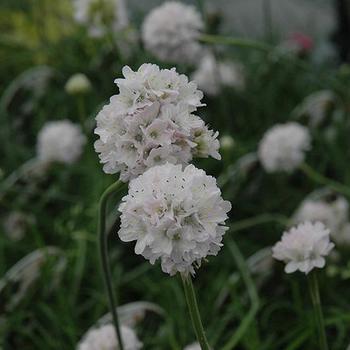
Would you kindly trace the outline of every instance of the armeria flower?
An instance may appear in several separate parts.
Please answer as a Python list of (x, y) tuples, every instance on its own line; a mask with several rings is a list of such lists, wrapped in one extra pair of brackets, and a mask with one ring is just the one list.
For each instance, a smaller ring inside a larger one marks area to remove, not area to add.
[(128, 23), (128, 18), (127, 11), (124, 0), (74, 0), (74, 17), (77, 22), (88, 27), (89, 33), (92, 37), (100, 37), (106, 34), (107, 30), (119, 31), (127, 27)]
[(73, 95), (85, 94), (91, 90), (91, 84), (89, 80), (85, 74), (79, 73), (75, 73), (77, 74), (72, 75), (67, 81), (65, 85), (65, 89), (68, 94)]
[[(77, 350), (118, 350), (119, 348), (115, 330), (114, 326), (111, 324), (107, 324), (101, 326), (97, 328), (92, 329), (88, 332), (77, 346)], [(133, 329), (122, 325), (121, 328), (121, 333), (123, 344), (125, 350), (138, 350), (142, 348), (142, 344), (137, 337)]]
[(277, 243), (273, 248), (273, 258), (286, 262), (285, 271), (287, 273), (291, 273), (299, 270), (307, 275), (313, 268), (323, 268), (325, 265), (325, 258), (335, 245), (330, 240), (330, 231), (320, 222), (313, 223), (309, 222), (305, 222), (293, 228), (289, 231), (284, 233), (280, 242)]
[(189, 163), (193, 157), (206, 157), (211, 156), (220, 160), (219, 148), (218, 133), (209, 130), (202, 119), (192, 113), (200, 106), (203, 95), (197, 88), (195, 83), (189, 81), (185, 75), (179, 75), (175, 69), (159, 69), (158, 65), (144, 64), (135, 72), (127, 66), (123, 68), (124, 79), (115, 79), (121, 93), (112, 97), (109, 104), (105, 105), (96, 117), (97, 125), (95, 132), (101, 138), (95, 142), (95, 149), (98, 153), (105, 172), (112, 174), (120, 172), (121, 180), (126, 181), (136, 177), (152, 166), (162, 164), (168, 161), (175, 164), (179, 163), (184, 165)]
[(323, 223), (330, 229), (332, 238), (338, 243), (338, 237), (340, 238), (343, 232), (343, 228), (349, 220), (348, 212), (349, 210), (349, 205), (346, 199), (341, 196), (339, 196), (333, 200), (319, 199), (308, 199), (304, 200), (294, 215), (293, 220), (296, 223), (300, 223), (305, 221), (309, 221), (314, 222), (319, 221)]
[(285, 124), (277, 124), (267, 131), (260, 142), (258, 151), (258, 155), (261, 162), (266, 171), (270, 173), (278, 171), (282, 171), (291, 172), (301, 164), (304, 160), (306, 151), (310, 149), (311, 139), (308, 129), (295, 122), (290, 122)]
[(325, 119), (331, 108), (336, 102), (336, 96), (332, 91), (328, 90), (321, 90), (313, 93), (306, 97), (301, 104), (301, 105), (297, 107), (296, 112), (298, 116), (305, 116), (309, 118), (309, 125), (312, 127), (318, 127)]
[(237, 63), (229, 62), (217, 62), (215, 58), (212, 54), (206, 54), (201, 60), (197, 69), (193, 74), (192, 78), (197, 84), (200, 89), (206, 94), (210, 96), (217, 96), (220, 92), (223, 87), (232, 87), (238, 90), (241, 90), (245, 84), (242, 66)]
[(57, 121), (47, 122), (40, 131), (38, 135), (37, 146), (37, 152), (39, 160), (45, 163), (56, 162), (60, 162), (68, 164), (74, 163), (80, 156), (86, 141), (86, 138), (83, 134), (80, 126), (75, 124), (68, 120)]
[(161, 259), (161, 266), (163, 271), (172, 275), (178, 272), (185, 273), (194, 273), (194, 267), (199, 266), (202, 260), (209, 255), (216, 255), (222, 246), (222, 238), (227, 228), (224, 223), (231, 208), (231, 203), (223, 200), (219, 189), (214, 178), (206, 175), (204, 171), (189, 165), (183, 170), (181, 166), (168, 163), (163, 165), (154, 167), (148, 170), (142, 175), (130, 182), (128, 195), (124, 199), (118, 210), (122, 213), (119, 236), (122, 241), (136, 241), (135, 253), (142, 255), (153, 264), (157, 259)]
[(142, 37), (145, 47), (156, 57), (161, 60), (177, 63), (192, 63), (197, 59), (201, 51), (201, 46), (198, 41), (201, 32), (204, 28), (204, 23), (199, 13), (194, 6), (189, 6), (177, 1), (168, 1), (151, 11), (145, 19), (142, 28)]

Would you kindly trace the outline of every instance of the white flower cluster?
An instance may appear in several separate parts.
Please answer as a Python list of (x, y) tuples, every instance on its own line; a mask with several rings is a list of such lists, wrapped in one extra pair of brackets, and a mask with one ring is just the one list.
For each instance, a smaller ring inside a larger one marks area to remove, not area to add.
[(161, 60), (176, 63), (192, 63), (197, 59), (202, 49), (198, 41), (200, 34), (204, 27), (204, 24), (200, 15), (194, 6), (189, 6), (177, 1), (169, 1), (152, 10), (145, 19), (142, 26), (142, 37), (145, 47), (156, 57)]
[(74, 163), (80, 156), (83, 150), (83, 146), (85, 145), (86, 139), (79, 125), (75, 124), (68, 120), (58, 120), (60, 121), (47, 122), (39, 132), (37, 143), (37, 152), (39, 160), (44, 163), (59, 162), (69, 164)]
[(75, 20), (79, 23), (87, 26), (89, 30), (89, 34), (93, 37), (99, 37), (104, 36), (107, 30), (118, 31), (125, 28), (128, 24), (128, 18), (127, 11), (124, 0), (74, 0), (74, 14)]
[(292, 273), (299, 270), (307, 275), (313, 268), (323, 268), (325, 265), (325, 258), (335, 245), (330, 240), (330, 231), (320, 222), (313, 223), (309, 222), (305, 222), (293, 228), (289, 231), (284, 233), (280, 242), (277, 243), (273, 248), (273, 258), (286, 262), (285, 271), (287, 273)]
[(224, 223), (231, 208), (230, 202), (223, 200), (219, 189), (214, 178), (206, 175), (204, 171), (189, 165), (183, 170), (181, 166), (168, 163), (163, 165), (154, 167), (148, 170), (142, 175), (130, 182), (128, 195), (124, 197), (119, 209), (122, 214), (119, 236), (122, 241), (127, 242), (136, 240), (135, 253), (142, 255), (153, 264), (157, 259), (161, 259), (161, 266), (163, 271), (172, 275), (178, 272), (185, 273), (194, 273), (194, 267), (199, 266), (202, 259), (209, 255), (216, 255), (222, 246), (222, 238), (227, 228)]
[[(119, 348), (115, 330), (114, 326), (111, 324), (107, 324), (93, 329), (88, 332), (77, 346), (77, 350), (118, 350)], [(142, 348), (142, 344), (137, 337), (133, 329), (123, 325), (121, 327), (121, 333), (123, 344), (125, 350), (138, 350)]]
[(325, 224), (330, 229), (332, 238), (338, 243), (350, 243), (350, 236), (348, 232), (349, 216), (348, 214), (349, 210), (349, 203), (343, 196), (339, 196), (332, 201), (320, 198), (321, 199), (307, 199), (303, 201), (293, 217), (293, 222), (298, 223), (306, 221), (314, 222), (319, 221)]
[(260, 142), (258, 152), (259, 158), (265, 170), (270, 173), (278, 171), (283, 171), (290, 172), (297, 168), (304, 160), (306, 151), (310, 149), (311, 145), (311, 139), (308, 128), (294, 122), (289, 122), (284, 124), (277, 124), (267, 131)]
[(210, 96), (217, 96), (220, 92), (223, 87), (232, 87), (238, 90), (243, 89), (245, 84), (245, 79), (243, 73), (243, 68), (240, 64), (231, 62), (217, 62), (215, 58), (212, 54), (206, 54), (201, 60), (197, 69), (193, 74), (192, 78), (197, 84), (200, 89), (206, 94)]
[(301, 116), (302, 115), (306, 115), (309, 119), (309, 125), (312, 127), (318, 127), (325, 119), (330, 108), (336, 101), (336, 96), (332, 91), (328, 90), (321, 90), (313, 93), (306, 97), (301, 104), (297, 107), (296, 111), (297, 115)]
[(80, 73), (76, 73), (71, 76), (67, 81), (65, 85), (65, 89), (67, 93), (71, 95), (75, 95), (84, 94), (90, 91), (92, 87), (91, 88), (91, 83), (90, 81), (85, 74)]
[(86, 141), (86, 138), (82, 132), (81, 127), (68, 120), (61, 120), (59, 121), (55, 121), (47, 122), (39, 132), (37, 142), (37, 153), (39, 161), (44, 163), (59, 162), (70, 164), (74, 163), (80, 156)]
[(124, 79), (115, 79), (121, 93), (112, 97), (109, 104), (105, 105), (96, 117), (97, 125), (95, 132), (101, 138), (95, 142), (95, 149), (98, 153), (105, 172), (112, 174), (120, 172), (120, 180), (127, 181), (141, 174), (150, 167), (168, 162), (174, 163), (187, 164), (195, 157), (206, 157), (211, 156), (220, 160), (218, 134), (208, 129), (202, 119), (192, 113), (200, 106), (203, 95), (194, 82), (189, 82), (185, 75), (179, 75), (175, 69), (159, 69), (158, 65), (144, 64), (135, 72), (127, 66), (123, 68)]

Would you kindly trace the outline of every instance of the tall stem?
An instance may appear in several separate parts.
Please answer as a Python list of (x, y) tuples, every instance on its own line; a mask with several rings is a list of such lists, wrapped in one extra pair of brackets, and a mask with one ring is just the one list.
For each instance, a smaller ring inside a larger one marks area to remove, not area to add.
[(187, 275), (181, 274), (186, 299), (189, 310), (192, 323), (194, 329), (196, 334), (197, 339), (200, 345), (202, 350), (210, 350), (210, 347), (206, 337), (205, 333), (201, 319), (197, 302), (194, 289), (192, 282), (191, 276)]
[(313, 303), (315, 319), (318, 331), (318, 335), (320, 350), (328, 350), (328, 346), (327, 341), (324, 320), (322, 311), (320, 298), (318, 281), (316, 272), (312, 272), (308, 277), (309, 286), (311, 298)]
[(319, 173), (307, 164), (303, 163), (300, 167), (300, 168), (304, 173), (307, 176), (312, 180), (320, 184), (325, 185), (340, 193), (350, 197), (350, 188), (336, 181), (330, 179)]
[(100, 199), (99, 209), (98, 224), (99, 248), (100, 257), (102, 270), (106, 289), (108, 296), (110, 308), (115, 328), (120, 350), (124, 350), (121, 333), (117, 310), (117, 305), (113, 291), (112, 285), (112, 281), (110, 267), (108, 261), (108, 250), (106, 228), (106, 217), (107, 203), (110, 196), (114, 193), (119, 192), (122, 188), (123, 183), (121, 181), (117, 181), (105, 190)]

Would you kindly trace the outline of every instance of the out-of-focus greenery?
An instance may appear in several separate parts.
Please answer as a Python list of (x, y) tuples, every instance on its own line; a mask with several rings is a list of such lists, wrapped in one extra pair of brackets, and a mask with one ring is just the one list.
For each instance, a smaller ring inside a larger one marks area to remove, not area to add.
[[(84, 29), (74, 24), (70, 1), (33, 0), (29, 1), (2, 0), (0, 15), (0, 141), (0, 181), (4, 179), (35, 155), (36, 135), (46, 121), (67, 118), (79, 123), (78, 98), (67, 95), (64, 84), (73, 73), (82, 72), (90, 79), (93, 89), (84, 99), (89, 139), (82, 158), (72, 166), (54, 165), (43, 179), (32, 182), (22, 179), (0, 197), (1, 220), (14, 210), (29, 213), (35, 218), (21, 241), (13, 242), (4, 234), (0, 233), (0, 277), (24, 256), (39, 248), (53, 246), (60, 248), (68, 260), (59, 283), (50, 288), (53, 278), (50, 267), (27, 291), (26, 296), (9, 312), (6, 305), (19, 287), (15, 285), (0, 300), (0, 345), (4, 350), (21, 349), (74, 349), (81, 336), (109, 309), (102, 281), (96, 243), (96, 224), (99, 195), (116, 177), (104, 174), (93, 148), (94, 117), (103, 104), (117, 91), (113, 81), (126, 63), (134, 68), (145, 62), (154, 62), (163, 67), (169, 67), (151, 57), (137, 42), (129, 55), (108, 39), (90, 39)], [(289, 276), (284, 273), (282, 264), (275, 264), (260, 275), (253, 275), (259, 300), (251, 300), (244, 276), (247, 272), (236, 249), (229, 249), (234, 240), (245, 258), (276, 242), (285, 228), (279, 218), (289, 218), (304, 197), (318, 187), (301, 173), (269, 175), (256, 163), (245, 172), (232, 171), (239, 160), (248, 153), (255, 152), (263, 133), (274, 124), (291, 120), (292, 111), (309, 93), (322, 89), (332, 89), (341, 101), (325, 125), (312, 131), (313, 146), (306, 160), (320, 172), (350, 186), (350, 136), (349, 102), (350, 68), (316, 64), (271, 52), (265, 53), (244, 48), (227, 47), (217, 52), (226, 58), (242, 62), (245, 68), (246, 86), (242, 92), (227, 88), (216, 98), (204, 98), (207, 105), (198, 112), (213, 128), (234, 138), (235, 148), (223, 155), (223, 161), (202, 160), (195, 163), (223, 182), (223, 197), (231, 201), (233, 206), (229, 222), (236, 228), (226, 234), (224, 246), (218, 256), (210, 258), (197, 273), (195, 282), (200, 308), (210, 341), (215, 349), (219, 349), (232, 337), (253, 304), (251, 322), (239, 341), (237, 349), (255, 350), (300, 349), (319, 349), (312, 328), (312, 310), (305, 277), (298, 274)], [(166, 311), (166, 318), (151, 315), (137, 326), (137, 333), (147, 349), (181, 349), (195, 338), (188, 315), (180, 281), (161, 272), (159, 266), (152, 266), (141, 257), (133, 254), (133, 244), (120, 243), (114, 226), (109, 237), (113, 277), (119, 284), (119, 304), (142, 300), (154, 302)], [(340, 260), (332, 264), (332, 275), (322, 271), (321, 290), (331, 350), (342, 350), (350, 343), (349, 264), (350, 251), (340, 246)], [(189, 74), (194, 68), (179, 66), (178, 71)], [(248, 220), (247, 228), (238, 230), (240, 220)], [(255, 226), (250, 219), (257, 217), (264, 220)], [(116, 201), (112, 209), (112, 216), (116, 214)], [(122, 34), (116, 43), (125, 41)]]

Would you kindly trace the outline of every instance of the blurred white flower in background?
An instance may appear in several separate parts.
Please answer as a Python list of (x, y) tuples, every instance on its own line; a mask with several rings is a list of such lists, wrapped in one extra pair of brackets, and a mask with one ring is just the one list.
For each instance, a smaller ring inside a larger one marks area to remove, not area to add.
[(227, 228), (224, 223), (231, 208), (231, 203), (222, 199), (220, 190), (217, 186), (215, 178), (206, 175), (204, 171), (198, 169), (191, 165), (182, 170), (181, 165), (173, 165), (168, 163), (164, 165), (153, 167), (137, 178), (130, 182), (128, 195), (124, 197), (119, 209), (122, 214), (119, 236), (122, 241), (127, 242), (136, 240), (135, 253), (142, 255), (153, 264), (157, 259), (161, 259), (161, 266), (163, 271), (172, 275), (178, 272), (185, 273), (194, 273), (194, 268), (199, 266), (202, 260), (209, 255), (216, 255), (222, 246), (222, 238)]
[(92, 37), (100, 37), (106, 34), (107, 30), (119, 31), (127, 27), (129, 22), (126, 6), (124, 0), (74, 0), (73, 4), (74, 6), (74, 17), (77, 22), (88, 27), (89, 33)]
[(225, 152), (230, 152), (234, 149), (235, 145), (235, 141), (233, 137), (229, 135), (223, 135), (220, 139), (220, 150), (221, 150)]
[[(106, 324), (101, 326), (97, 328), (91, 329), (83, 338), (77, 346), (77, 350), (118, 350), (119, 348), (115, 330), (114, 325), (110, 324)], [(121, 333), (123, 344), (125, 350), (138, 350), (142, 348), (142, 344), (139, 340), (134, 330), (126, 326), (122, 325), (121, 328)]]
[(80, 125), (75, 124), (68, 120), (61, 120), (59, 121), (55, 121), (47, 122), (39, 132), (37, 142), (37, 152), (38, 158), (42, 163), (59, 162), (70, 164), (74, 163), (80, 156), (83, 150), (83, 146), (86, 144), (86, 138), (82, 132)]
[(200, 344), (197, 342), (190, 344), (185, 347), (184, 350), (201, 350)]
[(282, 239), (272, 248), (274, 258), (282, 261), (286, 263), (285, 270), (286, 273), (292, 273), (298, 270), (306, 274), (308, 274), (313, 268), (323, 268), (325, 265), (325, 258), (330, 252), (333, 249), (334, 245), (330, 240), (330, 233), (329, 229), (325, 227), (323, 223), (319, 222), (314, 223), (306, 222), (298, 225), (283, 233)]
[(79, 73), (75, 73), (77, 74), (72, 75), (67, 81), (65, 85), (65, 89), (68, 94), (73, 95), (84, 94), (90, 91), (92, 87), (91, 88), (91, 83), (90, 81), (85, 74)]
[(164, 3), (150, 12), (145, 19), (142, 26), (142, 37), (145, 47), (156, 57), (161, 60), (176, 63), (194, 63), (198, 58), (201, 52), (202, 48), (198, 41), (201, 32), (204, 28), (204, 24), (200, 14), (194, 6), (190, 6), (177, 1), (170, 1)]
[[(339, 196), (333, 200), (319, 199), (305, 199), (297, 210), (292, 219), (294, 223), (301, 223), (305, 221), (315, 222), (319, 221), (325, 224), (330, 230), (332, 239), (337, 243), (341, 243), (346, 236), (344, 237), (346, 230), (344, 232), (345, 226), (349, 220), (348, 212), (349, 210), (349, 203), (344, 197)], [(350, 241), (350, 235), (348, 239)]]
[(8, 216), (4, 218), (3, 224), (3, 228), (5, 233), (11, 240), (16, 241), (20, 240), (24, 237), (27, 230), (30, 225), (34, 223), (34, 218), (31, 216), (22, 212), (18, 211), (12, 211)]
[(127, 66), (123, 68), (124, 79), (115, 79), (121, 93), (112, 97), (109, 104), (105, 105), (96, 117), (97, 125), (95, 132), (101, 138), (95, 142), (95, 149), (98, 153), (105, 172), (112, 174), (120, 172), (120, 180), (127, 181), (143, 173), (147, 168), (167, 162), (185, 164), (189, 163), (193, 157), (206, 157), (211, 156), (220, 160), (219, 148), (218, 133), (208, 129), (203, 120), (192, 113), (200, 106), (203, 95), (194, 82), (189, 82), (187, 76), (178, 74), (175, 69), (159, 69), (158, 65), (144, 64), (135, 73)]
[(294, 113), (298, 116), (307, 116), (309, 119), (309, 125), (312, 127), (316, 127), (320, 125), (326, 118), (329, 111), (336, 101), (336, 96), (332, 91), (328, 90), (321, 90), (313, 93), (306, 97), (293, 113)]
[(297, 168), (304, 160), (306, 151), (310, 149), (311, 145), (311, 137), (307, 128), (295, 122), (290, 122), (283, 124), (277, 124), (268, 130), (264, 135), (259, 145), (258, 154), (260, 160), (265, 170), (270, 173), (278, 171), (283, 171), (290, 172)]
[(238, 90), (240, 90), (244, 87), (245, 83), (243, 72), (243, 68), (240, 64), (232, 62), (217, 62), (215, 58), (212, 54), (206, 54), (200, 61), (199, 65), (196, 71), (193, 73), (191, 78), (195, 81), (200, 89), (206, 94), (210, 96), (217, 96), (220, 92), (223, 87), (232, 87)]

